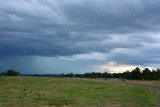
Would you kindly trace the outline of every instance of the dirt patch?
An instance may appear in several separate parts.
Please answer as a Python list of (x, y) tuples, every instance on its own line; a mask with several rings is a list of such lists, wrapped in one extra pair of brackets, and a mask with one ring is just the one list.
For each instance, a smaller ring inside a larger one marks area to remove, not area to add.
[(155, 90), (160, 91), (160, 86), (153, 85), (149, 84), (145, 84), (144, 82), (144, 84), (142, 83), (128, 82), (119, 82), (115, 84), (127, 84), (141, 86), (151, 88)]

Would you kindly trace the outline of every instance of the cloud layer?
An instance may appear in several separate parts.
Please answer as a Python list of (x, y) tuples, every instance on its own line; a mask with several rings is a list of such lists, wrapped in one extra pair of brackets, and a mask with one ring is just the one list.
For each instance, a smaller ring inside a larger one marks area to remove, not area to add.
[[(103, 56), (107, 60), (114, 60), (117, 62), (132, 64), (138, 64), (142, 65), (149, 64), (159, 64), (160, 52), (160, 24), (159, 20), (160, 20), (160, 0), (133, 0), (135, 1), (127, 0), (66, 0), (22, 0), (1, 0), (0, 3), (0, 57), (9, 56), (50, 56), (71, 57), (77, 59), (84, 59), (85, 57), (89, 57), (88, 59), (102, 60)], [(89, 53), (98, 53), (99, 57), (95, 58), (89, 56)]]

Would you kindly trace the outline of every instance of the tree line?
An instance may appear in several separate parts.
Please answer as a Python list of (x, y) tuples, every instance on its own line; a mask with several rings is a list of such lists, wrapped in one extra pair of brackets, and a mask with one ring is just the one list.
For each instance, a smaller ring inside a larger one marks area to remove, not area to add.
[(146, 68), (142, 70), (138, 67), (136, 67), (136, 68), (130, 71), (128, 71), (121, 73), (110, 73), (106, 72), (102, 73), (98, 72), (93, 72), (81, 74), (75, 74), (71, 73), (67, 74), (34, 74), (28, 75), (20, 74), (20, 72), (13, 70), (8, 70), (5, 72), (0, 73), (1, 76), (21, 76), (19, 75), (26, 76), (33, 76), (48, 77), (72, 77), (87, 78), (107, 78), (105, 79), (116, 78), (126, 79), (135, 80), (160, 80), (160, 69), (152, 70), (151, 70), (147, 68)]
[(20, 72), (13, 70), (8, 70), (6, 71), (2, 72), (1, 71), (0, 76), (20, 76), (21, 75)]
[(142, 70), (138, 67), (136, 67), (136, 68), (130, 71), (128, 71), (121, 73), (110, 73), (106, 72), (102, 73), (98, 72), (93, 72), (81, 74), (75, 74), (71, 73), (67, 74), (48, 74), (42, 75), (44, 74), (35, 74), (32, 76), (40, 76), (55, 77), (72, 77), (87, 78), (107, 78), (105, 79), (116, 78), (126, 79), (133, 80), (160, 80), (160, 69), (152, 70), (151, 70), (147, 68), (146, 68)]

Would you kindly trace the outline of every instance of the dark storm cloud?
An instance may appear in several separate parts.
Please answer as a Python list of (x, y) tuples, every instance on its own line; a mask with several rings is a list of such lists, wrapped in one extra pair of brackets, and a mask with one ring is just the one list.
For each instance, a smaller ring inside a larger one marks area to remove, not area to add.
[[(93, 52), (98, 52), (107, 53), (109, 58), (128, 63), (130, 62), (135, 63), (144, 63), (147, 57), (150, 62), (155, 62), (155, 58), (159, 57), (158, 53), (160, 49), (158, 46), (160, 38), (159, 39), (160, 21), (160, 0), (133, 0), (135, 1), (127, 0), (63, 0), (11, 0), (1, 0), (0, 3), (0, 56), (24, 56), (28, 55), (30, 56), (34, 55), (43, 56), (68, 56), (78, 54), (83, 54)], [(152, 47), (153, 43), (156, 46)], [(156, 57), (153, 53), (152, 52), (156, 53)]]

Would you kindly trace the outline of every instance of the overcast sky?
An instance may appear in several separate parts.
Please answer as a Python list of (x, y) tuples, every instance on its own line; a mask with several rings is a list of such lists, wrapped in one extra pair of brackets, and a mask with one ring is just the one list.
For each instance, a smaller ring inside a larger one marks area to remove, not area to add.
[(132, 69), (136, 66), (155, 68), (160, 67), (160, 0), (0, 0), (0, 70), (15, 69), (23, 72), (24, 73), (70, 73), (68, 72), (79, 73), (90, 72), (95, 71), (102, 72), (106, 71), (111, 72), (121, 72), (127, 69)]

